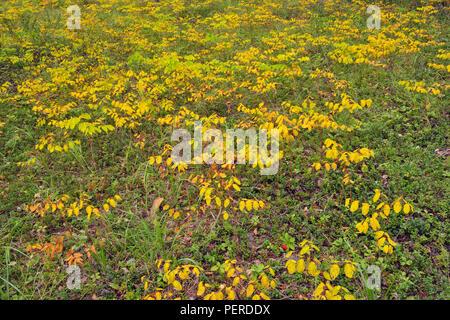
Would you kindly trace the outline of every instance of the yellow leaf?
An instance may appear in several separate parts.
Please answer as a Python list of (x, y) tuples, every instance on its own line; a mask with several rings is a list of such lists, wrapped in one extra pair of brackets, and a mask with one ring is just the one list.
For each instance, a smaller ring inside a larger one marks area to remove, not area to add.
[(340, 269), (338, 265), (336, 264), (335, 264), (331, 266), (330, 271), (331, 280), (335, 279), (339, 274), (340, 273)]
[(322, 291), (323, 293), (324, 287), (325, 286), (323, 282), (321, 282), (315, 290), (314, 289), (313, 296), (317, 296), (321, 295)]
[(235, 292), (232, 290), (230, 290), (227, 298), (229, 300), (235, 300), (236, 296)]
[(262, 292), (260, 294), (261, 298), (263, 298), (265, 300), (270, 300), (270, 299), (267, 295)]
[(223, 219), (226, 220), (228, 220), (229, 216), (229, 215), (225, 210), (223, 214)]
[(297, 262), (296, 270), (298, 273), (302, 273), (305, 269), (305, 263), (303, 259), (299, 259)]
[(346, 263), (344, 267), (344, 271), (345, 275), (349, 278), (352, 278), (355, 270), (355, 266), (351, 264), (347, 263), (347, 265)]
[(374, 214), (370, 219), (369, 221), (371, 226), (374, 231), (375, 231), (381, 228), (381, 227), (376, 217), (376, 214)]
[(254, 295), (256, 296), (253, 296), (252, 300), (260, 300), (260, 296), (258, 295)]
[(380, 197), (381, 193), (379, 189), (375, 189), (375, 194), (373, 198), (373, 202), (377, 202)]
[(359, 206), (359, 202), (360, 201), (356, 200), (352, 202), (350, 209), (351, 212), (355, 212), (358, 208)]
[(182, 287), (179, 281), (175, 280), (172, 282), (172, 283), (174, 287), (176, 290), (181, 291), (182, 289)]
[(350, 203), (351, 199), (349, 198), (348, 197), (345, 201), (345, 207), (348, 207)]
[(399, 213), (402, 209), (402, 206), (400, 202), (398, 201), (397, 200), (394, 204), (393, 208), (394, 208), (395, 213)]
[(293, 274), (294, 273), (296, 268), (296, 264), (295, 260), (294, 260), (291, 259), (286, 262), (286, 267), (288, 270), (289, 274)]
[(240, 211), (244, 211), (245, 205), (245, 201), (240, 201), (239, 206)]
[(310, 248), (307, 244), (306, 246), (304, 246), (301, 250), (299, 254), (301, 256), (304, 254), (309, 252)]
[(228, 207), (230, 203), (229, 199), (226, 199), (224, 202), (224, 207), (227, 208)]
[(205, 287), (203, 284), (202, 280), (201, 282), (199, 282), (197, 294), (197, 296), (202, 296), (204, 293), (206, 288)]
[(267, 276), (265, 275), (263, 275), (261, 279), (261, 283), (264, 288), (268, 288), (269, 286), (269, 280)]
[(403, 208), (404, 213), (407, 214), (410, 212), (411, 206), (407, 203), (406, 203)]
[(317, 270), (317, 266), (316, 266), (315, 262), (310, 262), (308, 265), (308, 272), (311, 276), (315, 277), (319, 275), (320, 273), (321, 272)]
[(246, 294), (247, 298), (248, 298), (253, 294), (254, 290), (254, 286), (251, 284), (247, 287)]
[(395, 246), (397, 244), (393, 241), (392, 240), (389, 236), (390, 235), (386, 234), (387, 238), (387, 239), (390, 245), (391, 244), (393, 246)]
[(116, 203), (114, 199), (109, 199), (109, 204), (113, 207), (115, 208), (116, 207)]
[[(376, 232), (375, 233), (375, 239), (379, 239), (384, 235), (387, 237), (389, 237), (388, 234), (383, 231), (378, 231)], [(383, 242), (384, 244), (384, 241)]]
[(246, 203), (246, 207), (247, 211), (251, 211), (252, 209), (252, 202), (251, 200), (247, 200)]
[(170, 284), (174, 282), (175, 280), (176, 271), (174, 270), (167, 273), (167, 282)]
[(385, 204), (383, 208), (383, 211), (386, 216), (388, 216), (390, 212), (390, 206), (386, 204)]
[(276, 285), (276, 284), (275, 280), (272, 280), (270, 284), (273, 289), (275, 289)]

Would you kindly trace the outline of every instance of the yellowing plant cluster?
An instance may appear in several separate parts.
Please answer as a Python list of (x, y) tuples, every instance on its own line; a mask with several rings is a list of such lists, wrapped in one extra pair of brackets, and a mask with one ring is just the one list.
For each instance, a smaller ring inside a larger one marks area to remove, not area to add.
[[(212, 284), (203, 281), (199, 281), (200, 275), (204, 270), (200, 267), (188, 264), (174, 267), (171, 260), (160, 260), (155, 262), (157, 267), (163, 275), (163, 280), (168, 288), (157, 288), (156, 291), (146, 296), (145, 299), (150, 300), (172, 299), (177, 300), (184, 298), (181, 293), (190, 294), (197, 299), (212, 300), (234, 300), (238, 299), (267, 300), (271, 300), (266, 293), (276, 288), (276, 282), (273, 277), (275, 276), (274, 270), (270, 267), (261, 265), (255, 270), (246, 270), (238, 265), (237, 260), (227, 260), (219, 266), (211, 268), (212, 270), (220, 280), (220, 284)], [(144, 290), (148, 290), (150, 282), (143, 276)], [(197, 288), (196, 292), (193, 288)]]
[[(388, 200), (387, 196), (381, 193), (380, 189), (376, 189), (372, 200), (373, 204), (372, 209), (370, 204), (366, 202), (361, 203), (361, 208), (360, 205), (360, 201), (356, 200), (352, 201), (350, 197), (345, 200), (345, 206), (350, 208), (350, 212), (356, 212), (360, 207), (362, 215), (366, 218), (362, 221), (357, 223), (356, 227), (359, 233), (368, 233), (369, 228), (374, 231), (375, 238), (377, 241), (377, 246), (385, 253), (393, 254), (393, 248), (396, 244), (390, 237), (388, 233), (381, 230), (381, 226), (379, 220), (380, 216), (383, 220), (387, 220), (390, 214), (392, 208), (395, 213), (397, 214), (401, 212), (403, 207), (403, 212), (407, 214), (413, 211), (413, 207), (405, 200), (401, 197), (390, 203), (382, 201), (375, 206), (375, 205), (380, 199), (381, 195)], [(371, 210), (373, 214), (369, 214)]]
[(353, 278), (355, 270), (355, 263), (348, 261), (338, 262), (340, 261), (330, 261), (331, 265), (327, 268), (322, 267), (321, 263), (316, 256), (321, 250), (309, 240), (303, 240), (300, 244), (300, 250), (297, 255), (293, 251), (289, 251), (286, 255), (287, 260), (285, 266), (289, 274), (305, 274), (312, 277), (321, 279), (319, 284), (313, 292), (312, 295), (312, 299), (317, 300), (339, 300), (343, 299), (348, 300), (355, 300), (354, 296), (350, 294), (349, 290), (339, 285), (332, 286), (331, 282), (337, 278), (341, 272), (340, 264), (343, 267), (344, 273), (347, 278)]

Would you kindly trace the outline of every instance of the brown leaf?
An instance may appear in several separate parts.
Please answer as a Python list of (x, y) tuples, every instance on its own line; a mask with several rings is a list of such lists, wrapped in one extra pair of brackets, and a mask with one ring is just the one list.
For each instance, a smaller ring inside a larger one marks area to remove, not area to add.
[(149, 215), (149, 220), (151, 221), (153, 216), (156, 212), (164, 199), (160, 197), (157, 197), (154, 201), (151, 209)]

